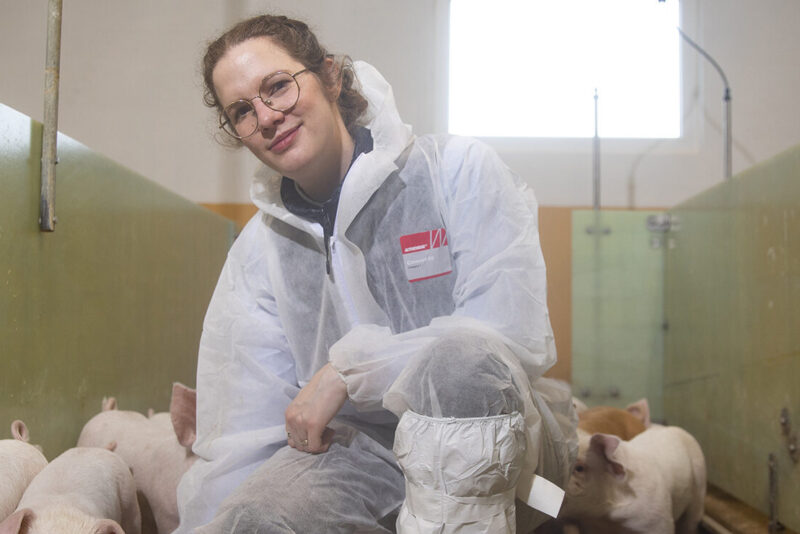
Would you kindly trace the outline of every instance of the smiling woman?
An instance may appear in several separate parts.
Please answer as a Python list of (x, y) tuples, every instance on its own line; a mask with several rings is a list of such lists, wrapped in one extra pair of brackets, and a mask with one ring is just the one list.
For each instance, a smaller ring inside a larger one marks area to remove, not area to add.
[[(207, 104), (216, 109), (223, 134), (244, 146), (263, 163), (250, 192), (258, 210), (233, 245), (206, 315), (198, 360), (197, 461), (179, 486), (180, 532), (391, 532), (395, 521), (399, 532), (430, 531), (435, 525), (468, 523), (474, 532), (514, 532), (516, 494), (552, 515), (559, 504), (530, 494), (535, 474), (538, 488), (565, 482), (576, 447), (570, 391), (540, 377), (556, 360), (546, 303), (545, 268), (539, 243), (535, 197), (490, 148), (472, 139), (443, 136), (413, 136), (396, 111), (391, 88), (374, 67), (329, 56), (303, 22), (266, 14), (240, 23), (211, 44), (204, 59)], [(447, 474), (446, 491), (418, 467), (420, 463)], [(433, 498), (448, 509), (443, 516), (425, 504)]]
[[(232, 47), (220, 59), (212, 71), (214, 90), (220, 101), (226, 103), (221, 121), (230, 123), (231, 117), (225, 112), (240, 110), (244, 101), (252, 105), (251, 126), (255, 127), (251, 133), (239, 134), (241, 142), (262, 162), (276, 171), (294, 180), (313, 200), (325, 201), (339, 184), (349, 166), (353, 148), (353, 142), (341, 117), (336, 101), (338, 94), (336, 85), (325, 87), (316, 76), (306, 76), (300, 79), (286, 73), (308, 71), (284, 49), (275, 45), (271, 37), (259, 37), (244, 41)], [(279, 104), (270, 105), (264, 95), (266, 89), (269, 97), (270, 79), (284, 79), (288, 76), (295, 84), (296, 89), (291, 91), (284, 89), (284, 97)], [(321, 74), (333, 79), (336, 66), (331, 58), (325, 57), (320, 66)], [(246, 115), (233, 118), (247, 124)]]

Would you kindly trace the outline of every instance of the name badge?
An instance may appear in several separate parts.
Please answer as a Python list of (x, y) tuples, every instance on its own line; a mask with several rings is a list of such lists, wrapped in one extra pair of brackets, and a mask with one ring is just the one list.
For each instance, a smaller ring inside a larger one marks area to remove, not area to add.
[(451, 260), (445, 228), (421, 232), (400, 237), (400, 241), (404, 267), (409, 282), (416, 282), (445, 275), (452, 272)]

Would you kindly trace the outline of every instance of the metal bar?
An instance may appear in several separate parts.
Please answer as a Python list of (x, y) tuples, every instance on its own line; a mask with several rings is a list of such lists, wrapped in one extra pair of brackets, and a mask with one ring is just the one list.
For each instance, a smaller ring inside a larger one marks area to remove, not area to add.
[(723, 126), (725, 134), (724, 163), (724, 175), (727, 181), (732, 178), (732, 123), (731, 100), (730, 88), (726, 87), (723, 101), (724, 111), (724, 122)]
[(710, 516), (706, 514), (704, 514), (701, 520), (701, 525), (708, 531), (714, 534), (734, 534), (733, 532), (725, 527), (720, 523)]
[(731, 99), (731, 90), (726, 75), (718, 63), (704, 50), (678, 27), (677, 29), (680, 35), (686, 42), (706, 59), (721, 76), (724, 86), (723, 106), (724, 104), (723, 117), (724, 142), (723, 161), (723, 170), (725, 179), (728, 180), (732, 178), (732, 132)]
[(55, 228), (55, 167), (57, 163), (58, 100), (59, 90), (60, 54), (62, 10), (62, 0), (49, 0), (48, 7), (47, 40), (44, 99), (44, 118), (42, 144), (41, 171), (41, 191), (39, 224), (40, 230), (52, 232)]
[(768, 532), (771, 534), (777, 533), (781, 529), (777, 517), (778, 484), (777, 463), (776, 457), (774, 454), (770, 453), (768, 457), (769, 481), (769, 515)]
[(600, 142), (598, 126), (598, 93), (596, 88), (594, 94), (594, 128), (593, 151), (593, 210), (600, 210)]
[[(595, 87), (594, 94), (594, 127), (593, 150), (593, 201), (594, 223), (585, 229), (587, 233), (599, 236), (610, 233), (610, 227), (603, 227), (601, 223), (600, 202), (600, 190), (601, 186), (600, 173), (600, 142), (598, 122), (598, 92)], [(598, 242), (595, 242), (595, 247), (599, 246)]]

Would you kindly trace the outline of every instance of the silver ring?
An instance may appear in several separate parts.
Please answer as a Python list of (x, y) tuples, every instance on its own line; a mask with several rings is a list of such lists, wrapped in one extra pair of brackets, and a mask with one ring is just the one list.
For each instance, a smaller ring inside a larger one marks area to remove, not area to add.
[(301, 446), (304, 447), (308, 446), (308, 439), (305, 439), (300, 442)]

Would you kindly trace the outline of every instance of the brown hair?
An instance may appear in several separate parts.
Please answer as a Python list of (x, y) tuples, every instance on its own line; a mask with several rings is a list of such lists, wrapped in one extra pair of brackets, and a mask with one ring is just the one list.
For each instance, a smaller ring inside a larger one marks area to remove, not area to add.
[(367, 108), (367, 101), (359, 91), (352, 63), (348, 57), (343, 57), (333, 69), (326, 68), (325, 59), (332, 57), (318, 41), (315, 35), (304, 22), (283, 16), (261, 15), (240, 22), (208, 45), (203, 61), (203, 74), (205, 87), (203, 100), (207, 106), (221, 110), (222, 106), (215, 92), (212, 77), (213, 70), (218, 62), (229, 49), (252, 38), (268, 37), (284, 49), (295, 59), (301, 62), (305, 68), (316, 74), (326, 90), (333, 94), (340, 87), (337, 105), (347, 130), (352, 134), (357, 125), (357, 121)]

